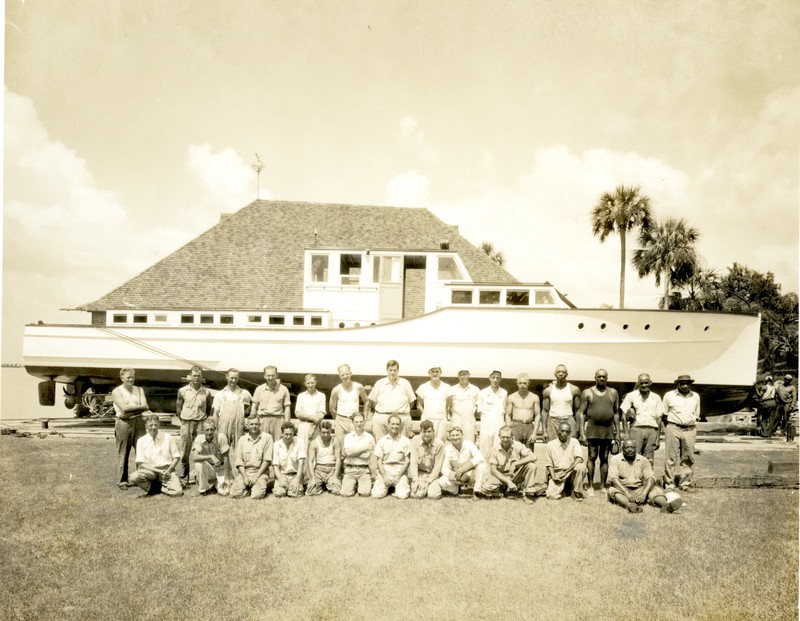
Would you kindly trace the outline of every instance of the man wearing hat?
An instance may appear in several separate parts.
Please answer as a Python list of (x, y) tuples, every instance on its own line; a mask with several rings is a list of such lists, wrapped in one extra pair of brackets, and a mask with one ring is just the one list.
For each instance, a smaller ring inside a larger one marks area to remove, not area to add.
[(461, 427), (463, 433), (463, 437), (471, 442), (475, 442), (475, 417), (479, 392), (478, 387), (470, 383), (470, 374), (468, 370), (459, 370), (458, 375), (458, 383), (450, 387), (448, 394), (447, 408), (449, 425)]
[(787, 373), (775, 383), (776, 395), (776, 399), (781, 410), (779, 419), (785, 427), (787, 439), (791, 439), (790, 421), (789, 420), (792, 412), (796, 409), (797, 401), (797, 391), (792, 382), (793, 378), (792, 375)]
[(538, 396), (529, 391), (529, 377), (526, 373), (522, 373), (517, 376), (518, 391), (508, 397), (505, 416), (505, 424), (511, 427), (514, 440), (527, 446), (534, 444), (538, 427), (540, 422), (540, 406)]
[(665, 448), (666, 452), (665, 473), (664, 477), (667, 491), (673, 490), (677, 484), (683, 491), (691, 485), (694, 447), (696, 436), (696, 424), (700, 417), (700, 396), (690, 388), (694, 381), (689, 375), (680, 375), (675, 381), (677, 388), (666, 393), (663, 399), (665, 425)]
[(500, 381), (502, 376), (500, 371), (494, 370), (489, 375), (490, 385), (479, 392), (478, 399), (478, 410), (480, 417), (479, 449), (486, 460), (491, 456), (492, 448), (496, 440), (499, 429), (503, 425), (508, 394), (506, 390), (500, 387)]
[(436, 366), (429, 369), (430, 380), (419, 386), (416, 392), (418, 400), (417, 406), (422, 412), (421, 421), (429, 420), (434, 424), (435, 432), (435, 437), (443, 441), (447, 438), (447, 399), (450, 386), (441, 381), (441, 368)]

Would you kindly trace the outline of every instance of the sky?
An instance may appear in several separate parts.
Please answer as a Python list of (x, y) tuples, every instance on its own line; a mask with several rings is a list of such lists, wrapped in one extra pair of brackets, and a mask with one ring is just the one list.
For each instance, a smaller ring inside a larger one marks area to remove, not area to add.
[[(237, 1), (7, 0), (5, 17), (3, 197), (2, 362), (21, 362), (21, 330), (28, 321), (87, 323), (87, 313), (59, 311), (100, 297), (219, 222), (220, 214), (238, 210), (256, 198), (255, 153), (265, 163), (258, 184), (259, 197), (286, 200), (426, 207), (475, 244), (488, 240), (505, 253), (508, 271), (524, 282), (552, 282), (578, 306), (618, 305), (619, 237), (592, 237), (590, 211), (601, 195), (622, 184), (641, 186), (658, 218), (681, 217), (701, 232), (698, 248), (706, 266), (724, 273), (734, 261), (774, 275), (785, 291), (798, 291), (798, 206), (800, 182), (800, 2), (765, 0), (720, 2), (550, 1)], [(626, 282), (626, 307), (655, 308), (662, 290), (651, 277), (640, 279), (629, 264)]]

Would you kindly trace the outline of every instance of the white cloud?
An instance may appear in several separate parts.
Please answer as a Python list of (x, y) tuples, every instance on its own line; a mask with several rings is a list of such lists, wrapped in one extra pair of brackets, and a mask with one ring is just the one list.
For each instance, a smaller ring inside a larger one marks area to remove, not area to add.
[(423, 167), (430, 166), (434, 167), (439, 165), (441, 161), (441, 150), (426, 139), (425, 132), (419, 128), (419, 123), (417, 119), (411, 116), (407, 115), (400, 119), (399, 126), (400, 124), (399, 141), (409, 152), (405, 155), (412, 161), (415, 166)]
[(420, 207), (426, 205), (429, 195), (429, 178), (421, 174), (415, 170), (411, 170), (407, 172), (396, 176), (389, 180), (386, 189), (386, 201), (388, 205), (399, 206)]
[[(199, 180), (207, 194), (207, 201), (214, 209), (236, 207), (248, 203), (255, 198), (256, 180), (256, 173), (235, 150), (229, 147), (215, 153), (209, 144), (190, 144), (187, 150), (186, 168)], [(260, 198), (265, 199), (271, 198), (271, 193), (263, 187), (265, 172), (262, 171)]]

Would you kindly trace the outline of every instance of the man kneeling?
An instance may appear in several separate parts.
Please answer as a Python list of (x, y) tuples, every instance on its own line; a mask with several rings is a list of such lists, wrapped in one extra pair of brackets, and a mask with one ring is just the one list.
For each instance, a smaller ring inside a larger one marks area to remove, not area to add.
[(622, 453), (611, 457), (609, 464), (609, 486), (608, 490), (609, 500), (625, 508), (631, 513), (638, 513), (642, 511), (642, 505), (646, 502), (661, 508), (662, 512), (673, 512), (680, 508), (683, 503), (682, 499), (673, 492), (674, 496), (670, 501), (660, 487), (656, 486), (651, 464), (644, 456), (637, 454), (635, 441), (631, 439), (624, 439), (622, 446)]
[(296, 429), (293, 423), (286, 421), (281, 426), (282, 437), (274, 445), (272, 463), (275, 481), (273, 492), (275, 497), (286, 497), (297, 498), (303, 496), (304, 490), (303, 474), (305, 469), (306, 451), (304, 443), (296, 440)]
[(441, 491), (454, 495), (458, 495), (462, 487), (473, 486), (473, 500), (478, 500), (482, 492), (482, 484), (485, 477), (486, 467), (483, 455), (476, 445), (471, 441), (463, 439), (463, 433), (460, 427), (454, 426), (450, 432), (450, 441), (445, 446), (444, 460), (442, 466), (442, 475), (438, 481)]
[(566, 422), (561, 422), (557, 428), (557, 438), (547, 443), (547, 465), (548, 485), (546, 495), (548, 499), (556, 500), (571, 493), (574, 499), (583, 499), (585, 495), (584, 483), (587, 473), (587, 468), (583, 459), (580, 445), (577, 439), (571, 437), (571, 426)]
[(408, 468), (410, 463), (411, 445), (409, 438), (405, 435), (401, 435), (401, 417), (393, 413), (388, 419), (389, 433), (378, 440), (374, 453), (378, 472), (372, 488), (371, 494), (372, 498), (384, 498), (390, 490), (394, 490), (393, 495), (400, 499), (407, 499), (410, 493), (410, 486), (407, 475)]
[(160, 421), (157, 415), (152, 414), (145, 417), (145, 426), (146, 434), (137, 440), (136, 449), (136, 460), (137, 470), (130, 475), (130, 482), (139, 487), (149, 494), (163, 493), (170, 496), (179, 496), (183, 495), (183, 489), (175, 470), (180, 459), (181, 455), (173, 438), (167, 433), (160, 431)]
[(411, 461), (409, 469), (409, 479), (411, 487), (411, 496), (418, 499), (425, 498), (440, 499), (442, 495), (441, 488), (438, 480), (440, 476), (444, 457), (444, 442), (435, 436), (435, 428), (432, 420), (425, 420), (420, 423), (420, 434), (414, 437), (411, 442)]
[(489, 497), (501, 497), (505, 493), (521, 491), (524, 503), (528, 504), (533, 502), (533, 496), (544, 491), (544, 486), (538, 487), (534, 484), (537, 476), (536, 458), (532, 450), (520, 442), (514, 440), (512, 426), (506, 425), (499, 429), (499, 443), (493, 447), (489, 465), (490, 473), (482, 487), (482, 495)]
[(341, 452), (338, 440), (333, 435), (333, 426), (331, 421), (324, 420), (319, 423), (319, 435), (309, 442), (308, 457), (308, 464), (309, 484), (305, 494), (310, 496), (322, 494), (325, 489), (338, 496), (341, 492), (341, 482), (339, 478), (339, 472), (341, 468)]
[(222, 495), (227, 495), (229, 491), (225, 481), (225, 460), (228, 456), (229, 450), (229, 445), (225, 434), (217, 433), (215, 420), (207, 417), (202, 424), (202, 433), (197, 436), (193, 443), (191, 451), (191, 457), (193, 464), (194, 475), (201, 495), (209, 494), (215, 491)]

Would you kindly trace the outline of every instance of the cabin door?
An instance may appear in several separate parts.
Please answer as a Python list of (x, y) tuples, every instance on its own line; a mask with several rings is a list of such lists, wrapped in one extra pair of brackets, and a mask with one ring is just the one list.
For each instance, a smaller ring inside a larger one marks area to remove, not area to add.
[(382, 322), (402, 319), (403, 315), (403, 261), (401, 256), (381, 256), (374, 259), (376, 281), (379, 286), (379, 321)]

